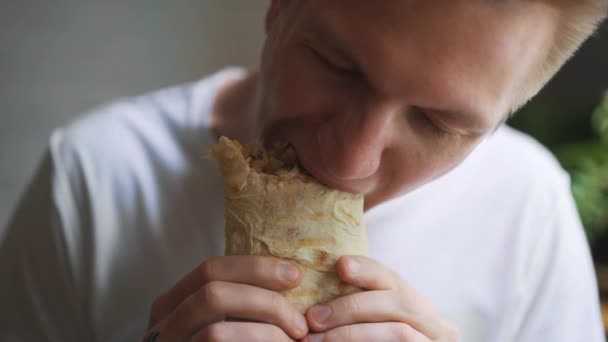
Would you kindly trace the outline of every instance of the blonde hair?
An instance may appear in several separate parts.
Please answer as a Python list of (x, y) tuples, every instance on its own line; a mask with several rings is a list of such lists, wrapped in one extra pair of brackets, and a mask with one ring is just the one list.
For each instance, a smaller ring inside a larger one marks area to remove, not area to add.
[(521, 88), (513, 102), (511, 112), (514, 112), (540, 91), (559, 70), (574, 54), (586, 39), (594, 33), (602, 22), (608, 15), (608, 0), (541, 0), (557, 9), (559, 14), (558, 23), (552, 42), (543, 59), (539, 60), (525, 79)]

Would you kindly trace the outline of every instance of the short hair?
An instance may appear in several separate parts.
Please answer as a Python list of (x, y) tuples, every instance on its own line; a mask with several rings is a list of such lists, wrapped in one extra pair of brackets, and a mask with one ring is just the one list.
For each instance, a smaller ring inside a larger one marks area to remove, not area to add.
[(524, 80), (521, 89), (514, 100), (510, 109), (511, 113), (515, 111), (538, 93), (553, 77), (559, 70), (575, 53), (582, 44), (593, 34), (608, 15), (608, 0), (539, 0), (556, 8), (559, 14), (558, 24), (550, 47), (544, 56), (533, 66), (531, 71)]

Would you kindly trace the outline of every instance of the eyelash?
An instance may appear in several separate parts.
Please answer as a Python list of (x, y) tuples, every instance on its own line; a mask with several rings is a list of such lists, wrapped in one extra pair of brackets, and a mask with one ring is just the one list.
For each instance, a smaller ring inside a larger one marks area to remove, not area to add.
[[(317, 60), (319, 62), (329, 71), (333, 73), (342, 76), (355, 77), (359, 77), (362, 75), (355, 70), (340, 67), (331, 62), (312, 47), (308, 47), (310, 51)], [(447, 136), (452, 134), (438, 125), (421, 109), (417, 107), (413, 107), (414, 113), (420, 121), (422, 121), (425, 126), (433, 131), (433, 133), (439, 136)]]
[(416, 115), (419, 120), (422, 121), (425, 126), (433, 131), (433, 133), (438, 134), (436, 135), (444, 136), (453, 135), (452, 133), (446, 130), (440, 126), (425, 113), (422, 109), (415, 107), (413, 107), (414, 115)]

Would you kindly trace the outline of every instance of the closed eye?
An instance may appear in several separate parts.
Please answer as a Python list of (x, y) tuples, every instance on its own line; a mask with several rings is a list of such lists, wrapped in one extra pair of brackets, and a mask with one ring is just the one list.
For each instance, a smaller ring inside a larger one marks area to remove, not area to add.
[(432, 119), (431, 116), (422, 109), (418, 107), (412, 107), (414, 114), (421, 123), (425, 125), (427, 128), (432, 130), (434, 134), (441, 135), (457, 135), (457, 134), (445, 128), (444, 126), (437, 123), (436, 120)]

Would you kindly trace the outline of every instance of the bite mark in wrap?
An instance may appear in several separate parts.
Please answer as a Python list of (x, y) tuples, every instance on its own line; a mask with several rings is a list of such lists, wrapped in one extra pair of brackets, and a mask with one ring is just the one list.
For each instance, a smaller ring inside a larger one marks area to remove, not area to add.
[(297, 288), (282, 293), (301, 313), (316, 303), (326, 302), (334, 298), (358, 291), (358, 289), (340, 281), (335, 270), (335, 263), (341, 255), (367, 255), (367, 239), (363, 216), (363, 196), (327, 188), (299, 169), (293, 149), (287, 146), (280, 146), (270, 152), (258, 147), (243, 147), (236, 141), (221, 136), (219, 143), (212, 148), (211, 156), (218, 161), (224, 179), (226, 255), (271, 255), (296, 262), (303, 272), (303, 280)]

